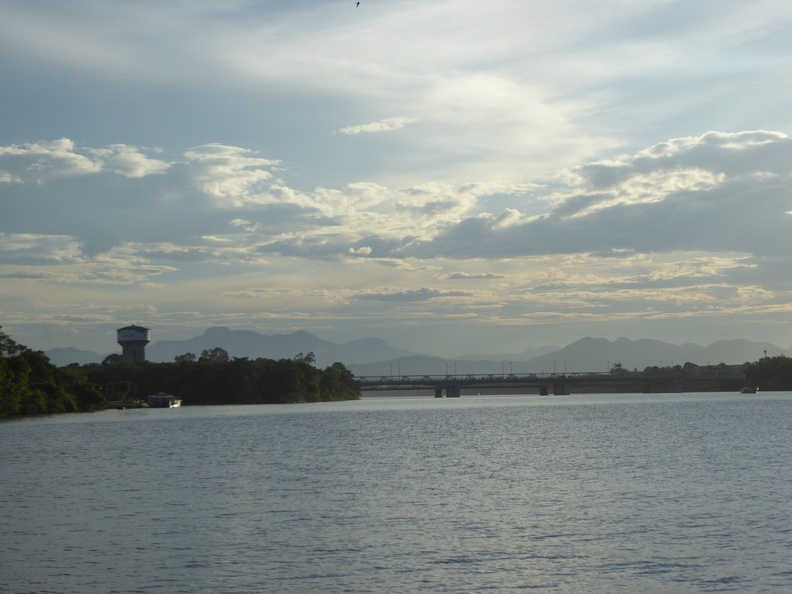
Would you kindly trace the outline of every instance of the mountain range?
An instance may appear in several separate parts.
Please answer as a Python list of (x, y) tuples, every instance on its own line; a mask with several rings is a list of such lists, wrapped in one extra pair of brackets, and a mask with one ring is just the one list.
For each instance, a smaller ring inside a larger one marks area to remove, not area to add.
[[(489, 355), (469, 355), (452, 359), (440, 358), (396, 348), (377, 338), (369, 338), (343, 343), (328, 341), (305, 331), (283, 334), (264, 335), (250, 330), (233, 330), (223, 327), (214, 327), (188, 340), (162, 340), (149, 345), (146, 350), (147, 360), (154, 362), (166, 362), (186, 353), (193, 353), (198, 357), (203, 351), (221, 347), (234, 357), (282, 359), (313, 352), (318, 367), (323, 368), (340, 361), (357, 376), (374, 375), (415, 375), (560, 372), (569, 371), (605, 371), (617, 363), (626, 369), (643, 369), (648, 366), (670, 366), (690, 362), (698, 365), (717, 364), (738, 364), (755, 361), (764, 356), (785, 355), (785, 351), (775, 345), (739, 339), (718, 341), (707, 346), (689, 343), (678, 345), (650, 339), (632, 340), (623, 337), (613, 341), (603, 338), (583, 338), (563, 348), (551, 346), (531, 347), (520, 353)], [(71, 348), (57, 348), (45, 352), (55, 365), (99, 363), (107, 356)]]

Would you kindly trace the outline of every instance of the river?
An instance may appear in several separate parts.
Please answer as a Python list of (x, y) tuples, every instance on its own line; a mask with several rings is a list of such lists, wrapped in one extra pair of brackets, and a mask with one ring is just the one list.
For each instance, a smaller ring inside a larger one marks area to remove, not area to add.
[(494, 592), (603, 593), (792, 592), (792, 393), (720, 394), (686, 394), (554, 396), (466, 396), (460, 399), (373, 398), (341, 403), (116, 410), (0, 422), (0, 592), (77, 594), (188, 593), (329, 593)]

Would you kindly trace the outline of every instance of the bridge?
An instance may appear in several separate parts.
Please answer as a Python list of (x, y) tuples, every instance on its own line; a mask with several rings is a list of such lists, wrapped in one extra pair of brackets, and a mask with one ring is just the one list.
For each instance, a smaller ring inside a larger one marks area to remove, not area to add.
[(721, 376), (716, 373), (703, 375), (691, 375), (682, 373), (651, 375), (640, 373), (578, 372), (566, 373), (494, 374), (369, 376), (357, 377), (362, 391), (433, 390), (435, 398), (456, 398), (461, 396), (463, 389), (478, 392), (489, 390), (502, 392), (518, 390), (543, 395), (569, 395), (573, 389), (577, 392), (596, 393), (625, 392), (659, 393), (676, 392), (725, 391), (739, 391), (744, 385), (743, 377)]

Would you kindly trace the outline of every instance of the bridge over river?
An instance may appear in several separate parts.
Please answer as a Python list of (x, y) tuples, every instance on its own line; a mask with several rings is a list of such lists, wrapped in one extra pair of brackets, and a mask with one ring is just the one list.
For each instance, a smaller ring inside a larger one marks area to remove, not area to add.
[(649, 375), (642, 373), (581, 372), (577, 373), (560, 373), (496, 374), (367, 376), (357, 377), (362, 391), (433, 390), (435, 398), (453, 398), (462, 396), (463, 390), (474, 393), (488, 392), (495, 393), (521, 392), (526, 393), (565, 395), (575, 392), (596, 393), (629, 392), (658, 393), (672, 392), (739, 391), (744, 385), (744, 379), (733, 375), (721, 376), (716, 374), (692, 375), (682, 373)]

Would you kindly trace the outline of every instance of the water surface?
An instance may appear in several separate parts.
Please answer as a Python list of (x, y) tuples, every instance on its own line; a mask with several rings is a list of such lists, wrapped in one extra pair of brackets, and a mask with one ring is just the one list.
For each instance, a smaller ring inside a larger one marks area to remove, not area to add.
[(792, 393), (721, 394), (465, 397), (461, 399), (373, 398), (355, 402), (277, 406), (191, 407), (65, 415), (0, 423), (0, 592), (116, 593), (497, 592), (792, 592)]

